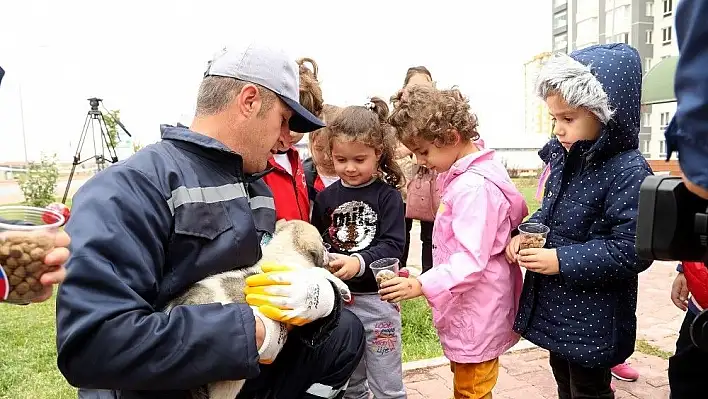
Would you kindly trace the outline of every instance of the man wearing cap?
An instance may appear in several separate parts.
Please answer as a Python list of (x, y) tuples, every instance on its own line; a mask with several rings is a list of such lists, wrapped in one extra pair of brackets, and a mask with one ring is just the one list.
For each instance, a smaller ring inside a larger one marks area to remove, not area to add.
[[(217, 381), (248, 379), (238, 398), (342, 398), (349, 377), (363, 355), (363, 327), (354, 315), (343, 308), (336, 287), (320, 274), (275, 264), (272, 271), (249, 283), (249, 304), (214, 304), (175, 307), (168, 315), (161, 312), (167, 302), (198, 281), (212, 274), (254, 265), (261, 257), (261, 247), (275, 230), (275, 214), (271, 193), (261, 178), (274, 151), (289, 144), (289, 131), (309, 132), (325, 125), (299, 104), (298, 68), (293, 58), (278, 48), (255, 43), (226, 48), (211, 61), (200, 86), (195, 117), (190, 127), (162, 125), (162, 140), (94, 176), (73, 197), (72, 217), (66, 227), (72, 239), (67, 277), (57, 295), (57, 333), (58, 367), (70, 384), (80, 387), (79, 398), (190, 398), (189, 390)], [(278, 298), (268, 287), (279, 279)], [(285, 323), (296, 325), (288, 335)]]

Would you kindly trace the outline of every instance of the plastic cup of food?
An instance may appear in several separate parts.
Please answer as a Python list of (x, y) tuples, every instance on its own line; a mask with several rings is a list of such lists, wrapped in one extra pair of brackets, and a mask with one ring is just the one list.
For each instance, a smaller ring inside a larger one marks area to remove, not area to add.
[(327, 243), (324, 243), (325, 249), (325, 255), (326, 263), (325, 267), (329, 272), (334, 273), (338, 271), (342, 266), (330, 266), (330, 262), (332, 262), (337, 259), (346, 256), (346, 255), (335, 253), (330, 252), (331, 248), (331, 245)]
[(40, 282), (41, 276), (52, 268), (44, 264), (44, 256), (54, 248), (55, 237), (60, 226), (64, 224), (65, 220), (62, 214), (52, 209), (24, 206), (0, 206), (0, 301), (16, 304), (29, 304), (35, 298), (43, 294), (44, 288)]
[(369, 265), (374, 275), (377, 283), (380, 288), (381, 284), (386, 281), (398, 276), (399, 270), (399, 259), (395, 258), (384, 258), (373, 262)]
[(520, 242), (519, 249), (521, 250), (531, 248), (542, 248), (545, 246), (547, 235), (550, 230), (548, 227), (540, 223), (529, 223), (520, 224), (518, 228), (520, 235)]

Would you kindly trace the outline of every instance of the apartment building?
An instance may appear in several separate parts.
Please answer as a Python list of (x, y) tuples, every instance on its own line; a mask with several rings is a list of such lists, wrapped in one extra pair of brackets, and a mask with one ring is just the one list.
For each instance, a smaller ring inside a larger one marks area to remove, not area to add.
[(678, 56), (678, 49), (674, 32), (674, 12), (679, 0), (654, 0), (651, 4), (651, 10), (654, 21), (653, 28), (646, 31), (646, 41), (654, 47), (653, 58), (645, 60), (647, 71), (644, 77), (642, 95), (642, 127), (640, 133), (640, 149), (647, 158), (654, 159), (666, 158), (666, 148), (664, 132), (676, 111), (676, 102), (673, 85)]
[(675, 57), (678, 53), (673, 30), (673, 14), (678, 0), (552, 0), (552, 50), (569, 52), (595, 44), (621, 42), (629, 44), (637, 49), (641, 57), (645, 76), (643, 94), (642, 123), (640, 133), (640, 149), (647, 158), (659, 158), (665, 156), (666, 148), (663, 133), (675, 111), (676, 107), (673, 91), (673, 71), (675, 71)]
[(545, 104), (536, 94), (535, 90), (536, 82), (539, 72), (546, 61), (551, 56), (551, 52), (545, 52), (537, 55), (524, 64), (524, 82), (525, 126), (525, 132), (532, 136), (538, 136), (539, 142), (549, 138), (552, 132), (552, 120)]

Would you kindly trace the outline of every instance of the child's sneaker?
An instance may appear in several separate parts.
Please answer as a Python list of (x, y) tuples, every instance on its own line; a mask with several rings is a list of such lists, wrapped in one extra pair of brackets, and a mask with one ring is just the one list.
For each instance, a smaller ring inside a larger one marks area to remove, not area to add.
[(616, 378), (623, 381), (628, 381), (632, 382), (637, 380), (639, 378), (639, 374), (636, 370), (631, 367), (626, 363), (623, 363), (611, 368), (611, 374)]

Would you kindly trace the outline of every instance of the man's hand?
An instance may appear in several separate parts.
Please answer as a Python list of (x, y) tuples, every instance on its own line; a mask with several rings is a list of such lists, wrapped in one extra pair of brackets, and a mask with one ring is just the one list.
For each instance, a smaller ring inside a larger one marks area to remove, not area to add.
[(395, 277), (382, 283), (379, 292), (381, 299), (393, 303), (397, 303), (406, 300), (415, 298), (423, 295), (421, 282), (417, 278), (409, 277)]
[(559, 274), (559, 263), (556, 249), (536, 248), (520, 250), (518, 260), (519, 265), (531, 271), (546, 275), (554, 275)]
[(675, 279), (672, 286), (671, 295), (671, 299), (675, 306), (684, 311), (688, 310), (688, 299), (689, 291), (687, 286), (687, 282), (684, 273), (679, 273)]
[(262, 266), (263, 273), (258, 274), (247, 278), (245, 292), (248, 305), (255, 306), (266, 317), (279, 322), (300, 326), (327, 316), (332, 312), (335, 302), (335, 292), (327, 278), (318, 269), (307, 269), (267, 263)]
[(331, 270), (337, 270), (332, 274), (336, 277), (342, 280), (348, 280), (352, 278), (358, 274), (360, 270), (360, 261), (358, 257), (352, 256), (341, 256), (330, 262), (329, 266)]
[(63, 230), (57, 233), (55, 240), (55, 247), (45, 256), (44, 263), (49, 266), (54, 267), (40, 277), (40, 282), (44, 287), (42, 294), (32, 300), (32, 302), (42, 302), (48, 300), (52, 295), (54, 285), (59, 284), (66, 278), (66, 270), (64, 266), (70, 255), (68, 248), (70, 241), (70, 236)]
[(287, 339), (288, 329), (285, 324), (271, 320), (264, 316), (256, 307), (252, 307), (256, 324), (256, 343), (258, 348), (259, 358), (259, 362), (263, 364), (271, 364), (282, 349)]
[(519, 251), (520, 245), (520, 235), (511, 238), (511, 242), (507, 245), (505, 253), (505, 257), (508, 262), (512, 264), (517, 263), (517, 256)]

